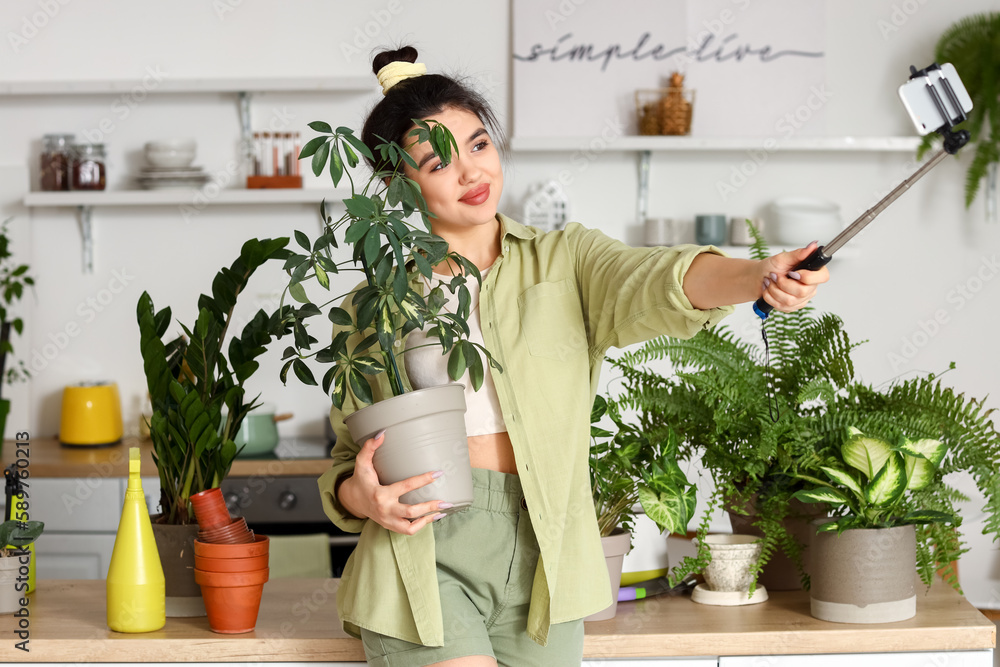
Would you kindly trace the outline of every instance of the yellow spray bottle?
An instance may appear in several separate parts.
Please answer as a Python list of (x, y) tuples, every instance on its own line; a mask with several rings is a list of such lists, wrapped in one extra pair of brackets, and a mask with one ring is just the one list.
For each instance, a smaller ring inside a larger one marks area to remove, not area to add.
[(156, 631), (165, 625), (165, 588), (164, 577), (141, 484), (139, 447), (129, 449), (129, 479), (124, 504), (107, 577), (107, 624), (112, 631), (135, 633)]

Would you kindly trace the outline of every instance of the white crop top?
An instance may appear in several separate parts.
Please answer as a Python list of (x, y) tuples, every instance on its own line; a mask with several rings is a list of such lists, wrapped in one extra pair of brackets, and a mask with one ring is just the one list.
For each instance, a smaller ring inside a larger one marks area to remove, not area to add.
[[(416, 389), (454, 383), (447, 374), (448, 355), (442, 354), (438, 338), (428, 337), (422, 330), (414, 330), (407, 336), (404, 365), (412, 386)], [(479, 391), (474, 390), (467, 370), (459, 382), (465, 385), (466, 412), (465, 417), (467, 436), (472, 436), (506, 432), (506, 426), (500, 408), (496, 389), (488, 366), (484, 374), (484, 383)], [(470, 332), (469, 340), (484, 346), (479, 305), (479, 285), (473, 278), (466, 283), (470, 294), (470, 315), (468, 321)], [(458, 295), (450, 292), (446, 287), (442, 287), (446, 300), (443, 310), (454, 313), (457, 309)], [(443, 285), (449, 281), (443, 276), (432, 281), (424, 277), (425, 286), (429, 290), (435, 285)], [(491, 268), (480, 271), (484, 281)], [(417, 348), (428, 343), (432, 345)]]

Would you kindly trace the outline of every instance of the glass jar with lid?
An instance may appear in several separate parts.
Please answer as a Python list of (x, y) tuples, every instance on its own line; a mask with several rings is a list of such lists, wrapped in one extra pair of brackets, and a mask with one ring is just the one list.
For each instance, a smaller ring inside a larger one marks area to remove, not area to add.
[(71, 190), (104, 190), (106, 185), (105, 152), (104, 144), (73, 144), (72, 151)]
[(62, 191), (70, 189), (71, 171), (71, 146), (75, 138), (73, 134), (45, 134), (42, 139), (42, 150), (40, 156), (40, 190), (45, 191)]

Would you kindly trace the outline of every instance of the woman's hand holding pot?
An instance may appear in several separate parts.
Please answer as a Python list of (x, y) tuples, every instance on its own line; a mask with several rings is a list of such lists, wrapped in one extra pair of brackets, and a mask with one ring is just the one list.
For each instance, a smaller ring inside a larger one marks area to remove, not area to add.
[(337, 491), (339, 501), (347, 511), (359, 518), (368, 518), (391, 531), (412, 535), (437, 518), (445, 516), (436, 512), (451, 506), (436, 500), (412, 505), (401, 503), (399, 499), (402, 495), (431, 483), (441, 475), (441, 471), (423, 473), (386, 486), (381, 485), (373, 464), (374, 451), (384, 442), (384, 431), (367, 440), (357, 454), (354, 473), (340, 484)]

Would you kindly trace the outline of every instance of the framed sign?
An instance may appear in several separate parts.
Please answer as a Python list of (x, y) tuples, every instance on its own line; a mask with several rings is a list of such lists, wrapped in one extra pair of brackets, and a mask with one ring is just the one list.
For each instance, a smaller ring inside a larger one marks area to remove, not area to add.
[(672, 72), (683, 74), (685, 87), (695, 90), (691, 128), (693, 136), (787, 136), (823, 134), (824, 106), (831, 95), (825, 86), (825, 0), (768, 0), (762, 3), (743, 0), (513, 0), (514, 135), (520, 137), (581, 137), (599, 135), (607, 126), (618, 124), (625, 134), (638, 134), (635, 94), (637, 90), (665, 88)]

